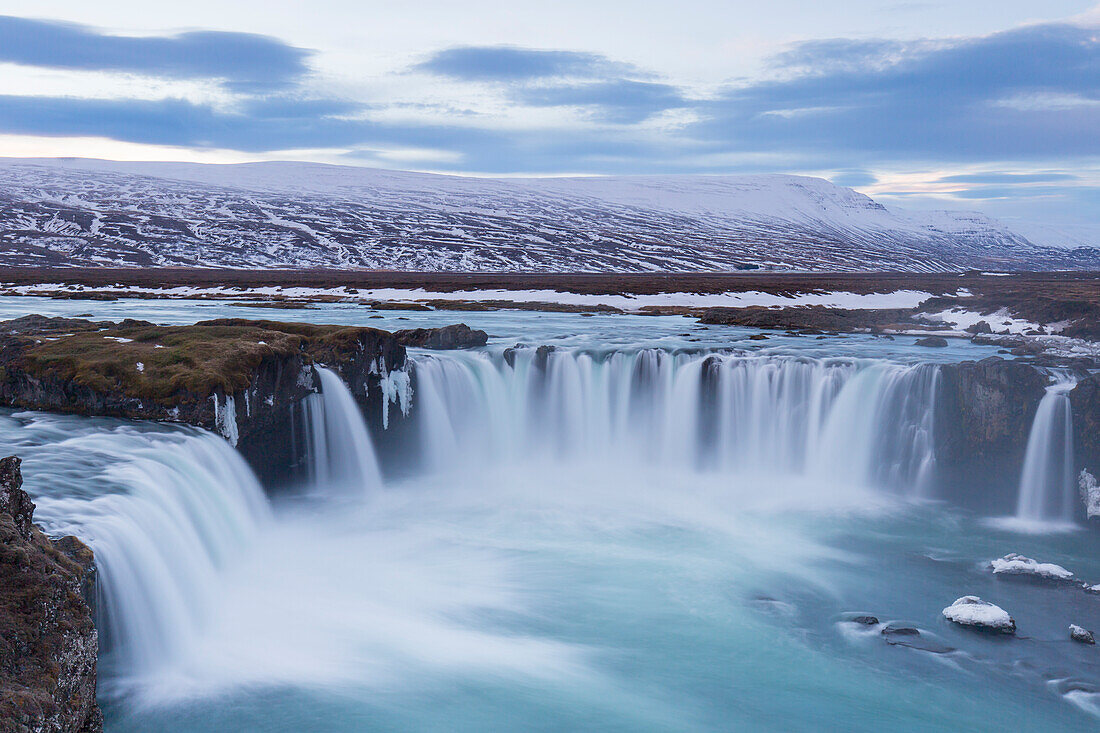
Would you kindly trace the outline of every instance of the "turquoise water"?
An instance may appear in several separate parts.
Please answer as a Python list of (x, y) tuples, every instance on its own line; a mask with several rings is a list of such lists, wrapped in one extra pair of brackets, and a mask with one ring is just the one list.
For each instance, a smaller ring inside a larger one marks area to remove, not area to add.
[[(1024, 535), (993, 526), (985, 517), (941, 502), (909, 501), (859, 485), (839, 493), (812, 474), (699, 472), (677, 464), (521, 457), (412, 474), (390, 482), (367, 500), (285, 495), (260, 512), (242, 501), (225, 510), (243, 530), (208, 566), (166, 562), (163, 574), (194, 572), (203, 579), (203, 599), (181, 598), (194, 619), (174, 626), (164, 651), (138, 664), (115, 648), (104, 653), (100, 692), (109, 731), (772, 731), (1095, 730), (1100, 723), (1100, 651), (1068, 641), (1069, 622), (1100, 630), (1100, 598), (1071, 587), (1048, 587), (994, 578), (982, 564), (1012, 551), (1063, 565), (1090, 582), (1100, 582), (1099, 539), (1090, 530)], [(178, 492), (216, 492), (235, 468), (228, 447), (193, 430), (170, 426), (6, 411), (0, 414), (0, 437), (25, 460), (26, 484), (48, 529), (79, 533), (94, 544), (115, 536), (97, 499), (161, 502), (173, 512)], [(185, 322), (227, 315), (407, 327), (463, 321), (491, 332), (495, 349), (518, 341), (580, 347), (746, 348), (775, 354), (897, 360), (980, 358), (992, 350), (960, 342), (942, 351), (868, 337), (743, 342), (749, 331), (700, 327), (682, 318), (513, 313), (387, 313), (382, 320), (355, 306), (286, 311), (176, 302), (101, 303), (0, 298), (5, 318), (30, 311)], [(950, 626), (939, 611), (963, 594), (977, 594), (1014, 614), (1018, 638), (994, 638)], [(938, 652), (888, 645), (878, 631), (847, 622), (853, 614), (917, 626)], [(196, 526), (193, 541), (205, 548), (212, 526), (201, 512), (180, 517)], [(211, 478), (200, 468), (225, 463)]]

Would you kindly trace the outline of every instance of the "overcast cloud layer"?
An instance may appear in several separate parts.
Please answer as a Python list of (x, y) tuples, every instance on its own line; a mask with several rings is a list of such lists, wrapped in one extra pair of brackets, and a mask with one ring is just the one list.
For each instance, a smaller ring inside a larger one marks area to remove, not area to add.
[(789, 172), (822, 175), (888, 200), (984, 209), (990, 213), (1085, 225), (1100, 221), (1100, 13), (1085, 2), (1073, 16), (1013, 23), (1008, 27), (967, 35), (861, 34), (774, 41), (754, 50), (752, 61), (731, 62), (728, 77), (713, 68), (694, 76), (654, 55), (652, 67), (597, 46), (567, 48), (521, 43), (406, 43), (405, 53), (359, 74), (345, 47), (328, 48), (315, 37), (280, 36), (210, 27), (136, 34), (71, 22), (63, 17), (0, 16), (0, 135), (6, 142), (0, 153), (19, 154), (23, 143), (35, 154), (72, 153), (66, 138), (89, 139), (88, 156), (122, 149), (128, 157), (181, 158), (205, 152), (207, 159), (292, 158), (479, 174), (539, 174)]

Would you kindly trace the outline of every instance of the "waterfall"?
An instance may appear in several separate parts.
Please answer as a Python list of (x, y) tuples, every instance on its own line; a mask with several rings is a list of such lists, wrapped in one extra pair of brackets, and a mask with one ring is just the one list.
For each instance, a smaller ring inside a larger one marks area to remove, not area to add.
[(1068, 392), (1074, 387), (1074, 382), (1063, 377), (1047, 389), (1039, 404), (1030, 430), (1020, 482), (1016, 516), (1021, 520), (1070, 523), (1074, 520), (1076, 500), (1074, 486), (1072, 416)]
[(412, 413), (420, 436), (419, 463), (432, 471), (544, 457), (549, 461), (600, 461), (628, 467), (650, 465), (735, 474), (795, 474), (826, 483), (879, 487), (914, 497), (927, 493), (934, 471), (933, 420), (939, 371), (934, 365), (911, 366), (877, 360), (815, 359), (753, 355), (673, 353), (655, 349), (601, 353), (561, 350), (540, 354), (534, 349), (520, 349), (509, 355), (481, 353), (413, 357), (415, 397)]
[(134, 676), (144, 674), (188, 652), (185, 640), (210, 623), (217, 577), (225, 565), (238, 557), (270, 521), (270, 509), (262, 489), (246, 462), (221, 437), (196, 431), (149, 434), (118, 430), (72, 439), (59, 444), (68, 454), (90, 452), (102, 457), (101, 482), (113, 485), (113, 492), (89, 498), (42, 499), (44, 519), (52, 516), (51, 532), (78, 534), (94, 552), (99, 573), (99, 627), (111, 664)]
[(378, 489), (382, 482), (374, 447), (359, 407), (349, 389), (335, 372), (325, 367), (315, 367), (321, 386), (321, 392), (310, 396), (303, 403), (305, 423), (306, 448), (310, 482), (315, 491), (325, 494), (341, 494), (353, 496), (365, 496)]

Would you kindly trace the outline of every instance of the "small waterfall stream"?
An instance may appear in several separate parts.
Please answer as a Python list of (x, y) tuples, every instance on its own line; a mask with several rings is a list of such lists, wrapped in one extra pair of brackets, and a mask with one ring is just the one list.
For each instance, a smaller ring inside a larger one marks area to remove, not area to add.
[(1072, 415), (1068, 393), (1076, 383), (1062, 375), (1056, 375), (1057, 381), (1049, 387), (1039, 404), (1030, 430), (1020, 482), (1016, 517), (1025, 521), (1071, 523), (1075, 520), (1077, 502), (1074, 484)]
[(369, 495), (381, 487), (382, 480), (374, 447), (358, 405), (349, 389), (336, 373), (327, 368), (318, 366), (316, 370), (321, 386), (321, 392), (310, 396), (303, 402), (310, 482), (314, 492), (326, 494), (340, 494), (356, 497)]

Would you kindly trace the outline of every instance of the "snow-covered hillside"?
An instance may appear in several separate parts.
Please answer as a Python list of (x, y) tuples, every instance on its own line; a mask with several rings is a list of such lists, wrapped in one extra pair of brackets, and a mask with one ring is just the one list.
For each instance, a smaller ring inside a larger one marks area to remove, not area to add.
[(685, 271), (746, 269), (951, 271), (969, 269), (1100, 269), (1100, 249), (1041, 247), (980, 213), (906, 212), (883, 207), (867, 197), (820, 179), (782, 175), (505, 179), (468, 178), (299, 163), (227, 165), (0, 159), (0, 265), (184, 265), (246, 267), (319, 267), (481, 271)]

